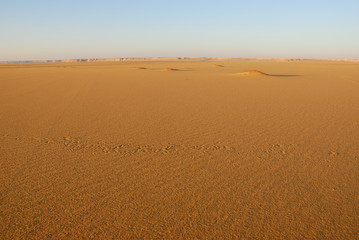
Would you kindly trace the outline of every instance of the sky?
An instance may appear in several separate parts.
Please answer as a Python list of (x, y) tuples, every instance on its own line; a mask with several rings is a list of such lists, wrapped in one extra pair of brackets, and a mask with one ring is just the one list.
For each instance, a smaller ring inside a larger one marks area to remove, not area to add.
[(0, 0), (0, 61), (87, 58), (142, 57), (242, 57), (265, 58), (359, 58), (359, 0), (215, 0), (117, 0), (63, 0), (59, 1), (41, 0)]

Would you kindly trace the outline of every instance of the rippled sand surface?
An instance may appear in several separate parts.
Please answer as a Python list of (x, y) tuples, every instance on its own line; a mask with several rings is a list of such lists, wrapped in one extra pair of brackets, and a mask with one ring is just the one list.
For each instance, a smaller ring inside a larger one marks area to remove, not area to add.
[(233, 239), (237, 238), (258, 239), (358, 239), (359, 233), (359, 64), (344, 62), (263, 62), (250, 61), (188, 62), (182, 61), (147, 62), (63, 63), (0, 65), (0, 239), (7, 239), (112, 239)]

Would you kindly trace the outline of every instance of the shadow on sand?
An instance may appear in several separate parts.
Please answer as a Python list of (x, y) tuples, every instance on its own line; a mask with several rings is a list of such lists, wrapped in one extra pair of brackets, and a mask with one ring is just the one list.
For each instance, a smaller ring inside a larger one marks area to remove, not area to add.
[(166, 68), (162, 70), (165, 71), (192, 71), (192, 69), (184, 69), (170, 68)]
[(289, 75), (275, 74), (268, 74), (268, 76), (279, 77), (297, 77), (302, 75)]

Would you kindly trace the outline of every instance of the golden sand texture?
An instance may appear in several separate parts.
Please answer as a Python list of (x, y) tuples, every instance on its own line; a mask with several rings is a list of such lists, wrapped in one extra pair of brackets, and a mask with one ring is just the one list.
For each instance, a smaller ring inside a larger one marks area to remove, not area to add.
[[(217, 63), (226, 67), (213, 67), (214, 62), (147, 62), (64, 63), (0, 65), (0, 239), (7, 239), (269, 239), (358, 239), (359, 229), (359, 63), (341, 62), (240, 62), (222, 61)], [(271, 76), (264, 78), (262, 74), (236, 75), (247, 69), (255, 69)], [(180, 71), (162, 71), (167, 68), (186, 70)]]

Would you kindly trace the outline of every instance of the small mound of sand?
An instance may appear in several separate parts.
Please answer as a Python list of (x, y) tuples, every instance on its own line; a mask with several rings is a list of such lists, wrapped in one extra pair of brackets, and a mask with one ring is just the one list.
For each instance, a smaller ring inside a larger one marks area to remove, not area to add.
[(144, 70), (148, 68), (144, 67), (135, 67), (135, 69), (140, 70)]
[(245, 76), (270, 76), (270, 75), (261, 71), (257, 70), (248, 70), (244, 71), (240, 73), (236, 74), (238, 75)]
[(179, 69), (171, 68), (165, 68), (164, 71), (181, 71)]
[(217, 64), (213, 64), (214, 67), (225, 67), (223, 65)]

